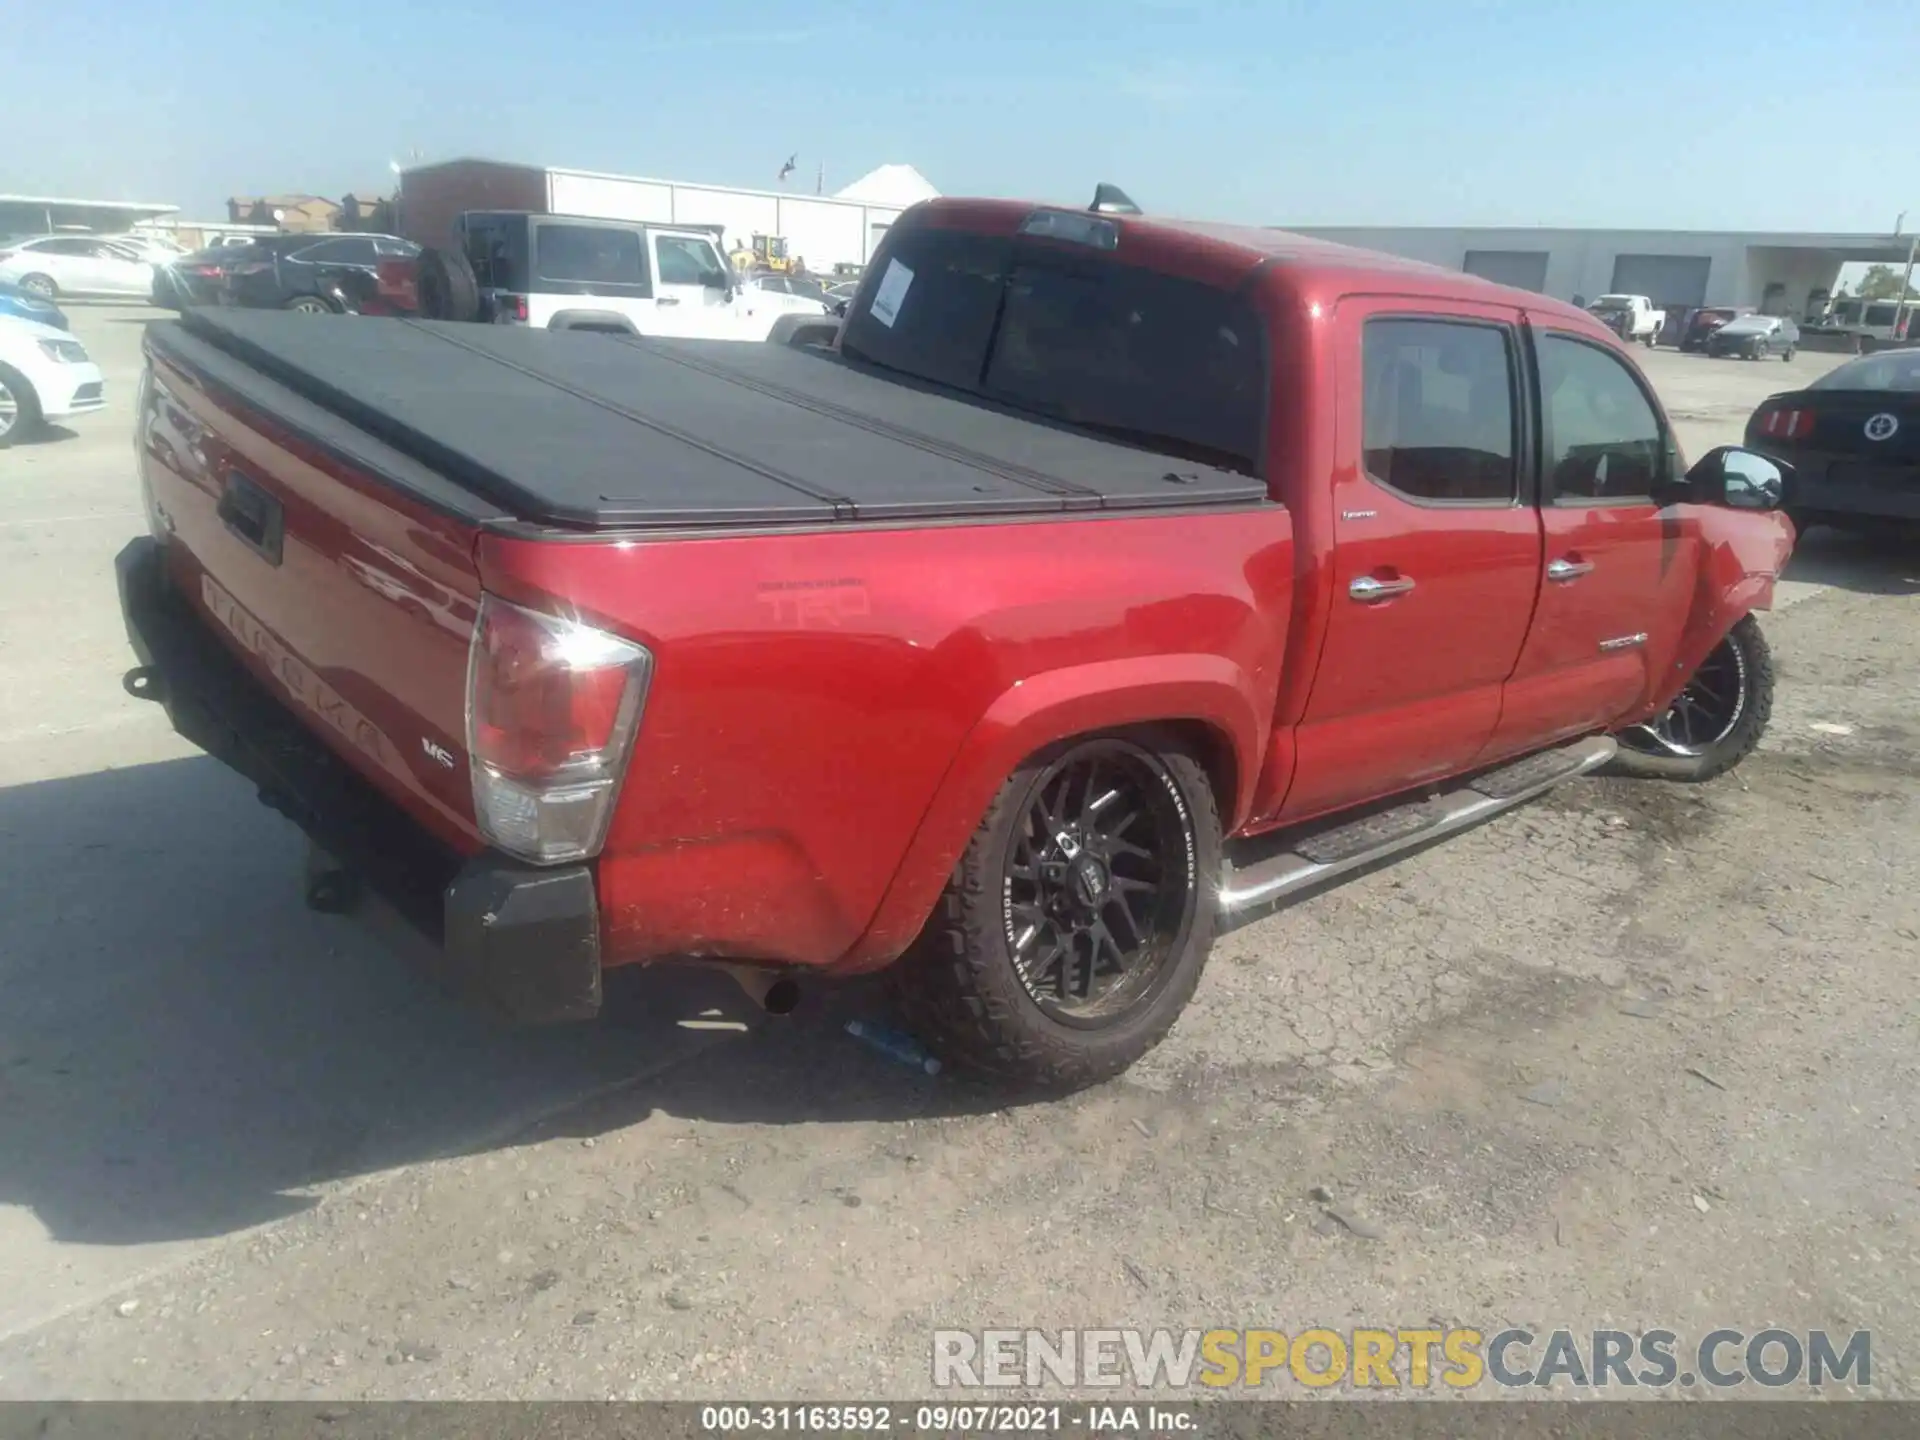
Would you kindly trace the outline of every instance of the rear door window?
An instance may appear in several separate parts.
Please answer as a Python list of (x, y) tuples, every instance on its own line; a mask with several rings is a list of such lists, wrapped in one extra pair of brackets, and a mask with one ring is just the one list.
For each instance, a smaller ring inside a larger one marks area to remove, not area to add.
[(634, 230), (606, 227), (543, 223), (537, 230), (535, 253), (536, 272), (542, 280), (582, 286), (645, 287), (649, 279), (641, 233)]
[(376, 259), (372, 240), (361, 237), (343, 237), (323, 241), (301, 249), (289, 258), (305, 263), (368, 266), (374, 265)]
[(1368, 321), (1363, 332), (1363, 441), (1366, 472), (1379, 483), (1415, 501), (1509, 504), (1517, 497), (1513, 347), (1511, 333), (1502, 326), (1458, 321), (1396, 318)]

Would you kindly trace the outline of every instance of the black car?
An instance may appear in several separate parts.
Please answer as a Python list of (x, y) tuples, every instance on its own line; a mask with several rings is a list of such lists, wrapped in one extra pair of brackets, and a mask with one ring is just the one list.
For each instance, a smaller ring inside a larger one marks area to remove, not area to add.
[(1692, 312), (1687, 321), (1678, 348), (1684, 352), (1697, 352), (1705, 349), (1708, 338), (1723, 326), (1735, 320), (1753, 314), (1755, 306), (1719, 306), (1698, 309)]
[(164, 308), (183, 309), (189, 306), (217, 304), (229, 270), (244, 255), (253, 249), (252, 245), (229, 245), (206, 248), (183, 256), (169, 263), (155, 266), (153, 303)]
[(1784, 492), (1785, 507), (1800, 533), (1823, 522), (1848, 528), (1878, 528), (1890, 521), (1920, 524), (1920, 349), (1899, 349), (1853, 359), (1822, 376), (1803, 390), (1772, 396), (1757, 409), (1746, 426), (1746, 445), (1791, 465)]
[(1757, 360), (1778, 357), (1784, 361), (1792, 361), (1800, 343), (1800, 334), (1796, 323), (1785, 317), (1750, 314), (1727, 321), (1705, 337), (1705, 352), (1710, 357), (1731, 357)]
[(417, 258), (420, 248), (411, 242), (387, 235), (349, 234), (303, 234), (259, 237), (230, 262), (220, 293), (220, 302), (248, 308), (284, 309), (313, 314), (356, 313), (377, 289), (380, 260)]
[(826, 307), (830, 314), (845, 315), (845, 301), (829, 293), (824, 282), (811, 276), (768, 274), (756, 277), (755, 284), (762, 290), (774, 293), (782, 293), (816, 301)]

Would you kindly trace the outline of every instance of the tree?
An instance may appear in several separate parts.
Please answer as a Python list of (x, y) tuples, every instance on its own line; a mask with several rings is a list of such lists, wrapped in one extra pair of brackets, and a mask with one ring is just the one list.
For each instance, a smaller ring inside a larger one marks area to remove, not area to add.
[[(1901, 275), (1893, 266), (1875, 263), (1866, 270), (1855, 288), (1857, 298), (1867, 301), (1881, 301), (1899, 299), (1901, 288)], [(1920, 290), (1908, 287), (1908, 299), (1920, 298)]]

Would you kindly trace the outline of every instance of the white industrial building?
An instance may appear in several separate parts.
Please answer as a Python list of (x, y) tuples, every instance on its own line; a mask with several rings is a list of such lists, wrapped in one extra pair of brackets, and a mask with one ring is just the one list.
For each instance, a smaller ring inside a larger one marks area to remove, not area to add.
[(1852, 263), (1905, 264), (1911, 237), (1799, 232), (1622, 231), (1538, 228), (1284, 227), (1295, 233), (1399, 255), (1567, 300), (1594, 298), (1605, 293), (1645, 294), (1671, 315), (1707, 305), (1752, 305), (1772, 313), (1803, 316), (1831, 295), (1843, 266)]
[(865, 264), (886, 227), (908, 206), (939, 194), (910, 164), (885, 164), (832, 195), (807, 194), (802, 190), (757, 190), (465, 158), (409, 168), (400, 177), (400, 223), (403, 233), (424, 243), (442, 244), (460, 211), (494, 209), (724, 228), (727, 245), (750, 243), (754, 235), (785, 237), (789, 255), (821, 274), (840, 264)]

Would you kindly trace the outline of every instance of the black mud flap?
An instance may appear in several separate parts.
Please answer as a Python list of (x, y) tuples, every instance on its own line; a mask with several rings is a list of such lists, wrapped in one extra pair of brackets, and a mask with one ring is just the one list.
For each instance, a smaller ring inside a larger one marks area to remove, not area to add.
[(584, 865), (547, 870), (519, 865), (498, 856), (479, 856), (465, 865), (445, 893), (445, 954), (480, 994), (504, 1014), (522, 1023), (549, 1023), (590, 1019), (601, 1009), (602, 991), (596, 891), (592, 874)]

